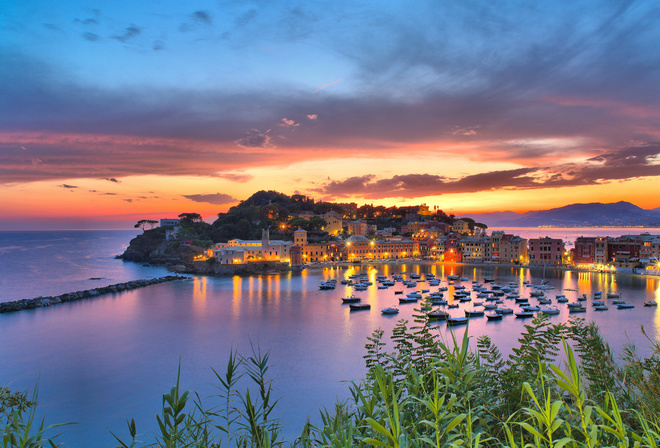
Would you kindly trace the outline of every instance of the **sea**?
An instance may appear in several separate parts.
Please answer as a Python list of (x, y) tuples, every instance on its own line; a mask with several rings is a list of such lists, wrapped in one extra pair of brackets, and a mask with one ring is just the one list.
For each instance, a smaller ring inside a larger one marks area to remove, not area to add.
[[(142, 440), (151, 441), (157, 431), (155, 416), (162, 408), (162, 397), (174, 384), (180, 367), (181, 388), (197, 392), (207, 407), (218, 405), (219, 384), (213, 369), (222, 374), (233, 350), (246, 357), (258, 351), (269, 354), (269, 375), (275, 396), (280, 399), (275, 411), (284, 428), (283, 437), (291, 442), (299, 435), (306, 421), (319, 422), (319, 411), (349, 397), (350, 382), (364, 376), (364, 344), (375, 329), (383, 329), (387, 340), (398, 320), (412, 318), (414, 305), (399, 305), (399, 315), (383, 316), (379, 309), (398, 304), (400, 285), (382, 291), (376, 288), (375, 276), (399, 273), (433, 273), (447, 285), (447, 276), (454, 274), (476, 281), (492, 276), (498, 284), (516, 283), (523, 294), (531, 289), (522, 285), (546, 280), (553, 288), (546, 295), (564, 294), (572, 301), (584, 293), (592, 300), (594, 291), (615, 292), (636, 306), (632, 309), (597, 312), (591, 309), (579, 316), (596, 322), (616, 354), (633, 341), (645, 355), (651, 342), (660, 338), (660, 313), (656, 307), (643, 307), (644, 300), (660, 301), (660, 277), (649, 277), (506, 267), (403, 262), (386, 264), (312, 267), (299, 273), (245, 277), (212, 277), (198, 276), (124, 292), (17, 313), (0, 314), (0, 385), (19, 391), (38, 392), (39, 413), (48, 423), (75, 422), (51, 433), (62, 433), (56, 440), (68, 447), (112, 447), (118, 445), (111, 432), (127, 439), (126, 421), (134, 418)], [(168, 275), (166, 269), (117, 260), (136, 231), (94, 231), (0, 232), (0, 302), (54, 295), (133, 280)], [(479, 335), (489, 335), (503, 353), (509, 354), (528, 321), (508, 316), (498, 323), (474, 318), (467, 330), (474, 341)], [(524, 237), (553, 236), (572, 241), (577, 236), (613, 236), (646, 232), (658, 234), (659, 229), (607, 228), (562, 229), (501, 229)], [(340, 299), (352, 293), (352, 287), (338, 284), (336, 290), (319, 290), (319, 283), (330, 278), (340, 280), (356, 273), (366, 273), (375, 285), (359, 294), (372, 310), (352, 312)], [(568, 309), (560, 306), (561, 314), (550, 317), (552, 323), (568, 321)], [(451, 337), (445, 323), (436, 323), (438, 333), (448, 342)], [(466, 327), (455, 327), (456, 336), (461, 338)], [(464, 309), (454, 309), (451, 314), (460, 315)]]

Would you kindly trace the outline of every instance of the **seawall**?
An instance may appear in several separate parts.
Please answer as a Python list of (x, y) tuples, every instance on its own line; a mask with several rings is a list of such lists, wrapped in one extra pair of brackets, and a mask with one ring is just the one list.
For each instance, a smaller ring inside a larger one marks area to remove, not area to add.
[(185, 276), (172, 275), (151, 279), (142, 279), (86, 290), (67, 293), (56, 296), (40, 297), (0, 303), (0, 313), (14, 312), (29, 309), (33, 309), (41, 307), (47, 307), (56, 304), (80, 300), (100, 296), (105, 294), (131, 290), (155, 284), (176, 280), (189, 278)]

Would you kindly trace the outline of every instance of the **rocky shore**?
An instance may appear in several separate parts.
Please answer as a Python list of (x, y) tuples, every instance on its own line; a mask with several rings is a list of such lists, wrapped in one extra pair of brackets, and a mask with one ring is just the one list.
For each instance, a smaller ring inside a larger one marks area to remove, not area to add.
[(80, 300), (99, 296), (105, 294), (131, 290), (155, 284), (176, 280), (189, 278), (185, 276), (172, 275), (151, 279), (143, 279), (120, 283), (88, 290), (72, 292), (56, 296), (40, 297), (0, 303), (0, 313), (5, 313), (50, 306), (55, 304)]

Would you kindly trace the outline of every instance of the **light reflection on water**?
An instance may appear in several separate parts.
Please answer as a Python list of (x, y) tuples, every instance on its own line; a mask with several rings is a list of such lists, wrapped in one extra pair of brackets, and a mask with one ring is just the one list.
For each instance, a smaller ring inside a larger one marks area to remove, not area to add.
[[(398, 302), (393, 290), (438, 289), (421, 284), (416, 288), (395, 287), (378, 291), (374, 276), (381, 274), (432, 272), (446, 284), (446, 275), (459, 275), (482, 281), (484, 277), (494, 277), (499, 284), (518, 283), (521, 293), (529, 294), (530, 289), (522, 286), (523, 282), (543, 279), (543, 270), (453, 265), (392, 264), (373, 267), (353, 266), (343, 269), (306, 270), (298, 274), (219, 278), (196, 276), (189, 280), (162, 284), (136, 290), (47, 308), (0, 316), (0, 383), (13, 382), (21, 390), (32, 386), (40, 378), (40, 403), (51, 421), (80, 421), (80, 426), (68, 427), (62, 440), (73, 446), (112, 446), (108, 429), (122, 433), (126, 418), (135, 417), (139, 429), (148, 433), (155, 430), (153, 415), (159, 409), (161, 393), (168, 391), (175, 379), (177, 366), (181, 358), (183, 387), (198, 390), (203, 397), (214, 393), (212, 367), (222, 372), (232, 348), (249, 355), (250, 342), (270, 351), (275, 394), (282, 397), (279, 413), (287, 427), (286, 439), (294, 439), (308, 415), (316, 419), (318, 406), (331, 406), (336, 396), (347, 398), (347, 386), (340, 381), (358, 378), (364, 374), (363, 358), (366, 339), (376, 328), (382, 328), (388, 337), (399, 319), (411, 319), (415, 304), (399, 305), (399, 316), (381, 316), (380, 309)], [(639, 326), (644, 325), (650, 338), (657, 338), (660, 319), (657, 309), (642, 306), (644, 300), (660, 300), (659, 279), (595, 273), (547, 271), (545, 277), (555, 289), (547, 292), (548, 297), (564, 292), (571, 301), (585, 292), (591, 299), (594, 291), (617, 291), (636, 305), (635, 309), (594, 312), (591, 308), (579, 317), (595, 320), (616, 352), (629, 340), (644, 341)], [(471, 320), (470, 335), (488, 334), (503, 353), (508, 353), (529, 321), (507, 316), (500, 322), (488, 322), (484, 317)], [(368, 311), (352, 312), (339, 300), (353, 290), (338, 281), (352, 274), (367, 272), (374, 285), (356, 294), (373, 307)], [(328, 278), (338, 279), (336, 290), (319, 291), (318, 284)], [(561, 315), (551, 317), (552, 322), (564, 322), (569, 317), (566, 307), (560, 305)], [(433, 324), (447, 341), (450, 337), (445, 323)], [(469, 304), (449, 311), (458, 317)], [(455, 327), (456, 336), (461, 338), (465, 328)], [(471, 282), (461, 282), (470, 288)]]

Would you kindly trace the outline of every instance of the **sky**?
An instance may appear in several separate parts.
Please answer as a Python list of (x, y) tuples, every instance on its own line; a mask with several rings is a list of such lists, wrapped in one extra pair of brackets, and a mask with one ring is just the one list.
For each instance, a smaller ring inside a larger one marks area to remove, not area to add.
[(660, 5), (654, 1), (560, 0), (550, 2), (461, 0), (371, 1), (142, 1), (4, 0), (0, 10), (0, 230), (50, 228), (129, 228), (139, 219), (172, 218), (183, 212), (196, 212), (210, 220), (260, 189), (307, 195), (319, 200), (388, 206), (426, 204), (454, 214), (512, 210), (521, 212), (556, 207), (578, 202), (631, 202), (646, 209), (660, 207)]

